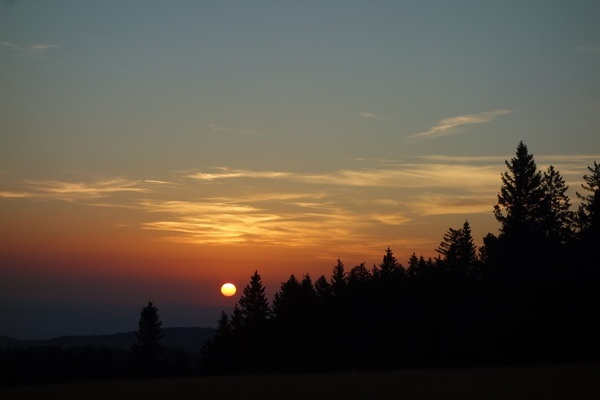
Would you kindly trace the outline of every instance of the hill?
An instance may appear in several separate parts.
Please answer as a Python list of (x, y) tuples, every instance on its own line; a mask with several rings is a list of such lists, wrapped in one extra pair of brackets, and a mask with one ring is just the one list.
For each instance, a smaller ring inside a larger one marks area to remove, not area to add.
[[(22, 340), (11, 338), (4, 336), (0, 336), (0, 349), (19, 348), (26, 348), (48, 346), (55, 346), (63, 348), (68, 348), (90, 346), (128, 349), (136, 342), (135, 331), (103, 335), (89, 335), (63, 336), (46, 340)], [(179, 347), (189, 352), (197, 352), (205, 340), (211, 338), (214, 334), (215, 330), (212, 328), (190, 327), (171, 327), (162, 329), (164, 336), (162, 340), (162, 344), (169, 347)]]

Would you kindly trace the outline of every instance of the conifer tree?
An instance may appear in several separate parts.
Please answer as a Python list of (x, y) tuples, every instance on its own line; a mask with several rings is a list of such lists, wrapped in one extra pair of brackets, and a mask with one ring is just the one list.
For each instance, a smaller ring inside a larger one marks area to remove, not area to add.
[(150, 300), (148, 304), (141, 310), (138, 325), (138, 331), (136, 332), (137, 344), (144, 352), (151, 353), (157, 353), (163, 350), (160, 341), (163, 337), (161, 332), (162, 322), (159, 317), (157, 309)]
[(386, 253), (383, 257), (383, 259), (379, 266), (374, 266), (372, 274), (374, 280), (380, 282), (391, 282), (403, 277), (405, 273), (404, 268), (399, 264), (392, 251), (388, 246), (386, 249)]
[(282, 282), (280, 291), (276, 292), (273, 299), (273, 317), (278, 319), (287, 318), (293, 318), (294, 314), (297, 310), (301, 295), (301, 287), (300, 283), (294, 275), (292, 274), (286, 282)]
[(339, 298), (345, 295), (347, 286), (347, 274), (345, 271), (344, 265), (339, 257), (338, 257), (336, 266), (333, 267), (331, 279), (331, 285), (332, 291), (334, 296)]
[(552, 244), (563, 244), (568, 242), (572, 238), (573, 219), (574, 215), (570, 210), (570, 200), (566, 193), (568, 187), (559, 172), (551, 165), (550, 165), (543, 175), (542, 181), (542, 185), (545, 196), (546, 208), (546, 214), (544, 220), (544, 229), (546, 237), (550, 240)]
[(581, 201), (577, 215), (577, 225), (580, 237), (600, 239), (600, 164), (594, 160), (593, 167), (588, 166), (588, 171), (592, 174), (583, 176), (585, 183), (581, 185), (585, 192), (582, 194), (578, 192), (576, 194)]
[(368, 268), (366, 267), (364, 261), (362, 263), (356, 266), (351, 269), (348, 275), (348, 285), (351, 290), (356, 291), (362, 291), (366, 289), (371, 283), (372, 275)]
[(464, 274), (468, 274), (472, 273), (477, 261), (476, 248), (472, 237), (470, 225), (466, 220), (461, 229), (456, 229), (450, 228), (444, 236), (442, 241), (436, 250), (440, 255), (437, 263), (447, 270), (457, 272)]
[(325, 303), (333, 296), (331, 286), (324, 275), (321, 275), (315, 282), (315, 292), (318, 300), (322, 303)]
[(413, 278), (417, 276), (418, 275), (419, 267), (419, 259), (414, 252), (413, 252), (408, 261), (407, 274), (408, 278)]
[(257, 270), (251, 277), (251, 282), (243, 289), (243, 294), (238, 301), (239, 315), (242, 321), (242, 325), (245, 327), (257, 325), (260, 325), (270, 317), (270, 308), (265, 293), (265, 289), (262, 283), (261, 278)]
[(511, 238), (518, 242), (532, 235), (541, 235), (541, 223), (545, 210), (545, 196), (542, 184), (542, 175), (537, 169), (533, 156), (529, 153), (526, 145), (521, 141), (517, 148), (516, 156), (511, 159), (510, 163), (505, 161), (508, 171), (503, 173), (501, 177), (503, 185), (498, 196), (498, 201), (494, 208), (494, 215), (501, 224), (500, 231), (502, 236)]
[(150, 300), (148, 304), (141, 310), (138, 325), (138, 330), (136, 333), (137, 342), (131, 347), (131, 353), (133, 357), (135, 370), (138, 375), (147, 377), (160, 375), (161, 371), (161, 355), (165, 349), (159, 341), (164, 337), (161, 331), (162, 323), (159, 317), (157, 309)]

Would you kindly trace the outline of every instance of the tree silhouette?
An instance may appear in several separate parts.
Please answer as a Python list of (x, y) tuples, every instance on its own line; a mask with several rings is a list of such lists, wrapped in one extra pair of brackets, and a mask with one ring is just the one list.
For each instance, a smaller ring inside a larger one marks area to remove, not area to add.
[(223, 311), (220, 315), (217, 324), (217, 328), (214, 336), (204, 342), (201, 351), (203, 362), (203, 369), (212, 373), (220, 373), (231, 372), (234, 368), (232, 365), (233, 360), (235, 360), (233, 336), (233, 327), (228, 314)]
[(147, 305), (141, 309), (136, 335), (137, 341), (132, 347), (132, 353), (135, 362), (137, 373), (146, 376), (155, 376), (160, 374), (162, 365), (160, 357), (164, 350), (164, 348), (160, 342), (163, 337), (161, 332), (162, 322), (159, 317), (157, 309), (150, 300)]
[(333, 268), (331, 278), (331, 286), (333, 294), (337, 299), (346, 295), (347, 283), (347, 274), (345, 271), (344, 265), (339, 257), (337, 263)]
[(265, 289), (262, 283), (261, 278), (257, 270), (251, 277), (250, 283), (243, 289), (243, 294), (238, 301), (240, 321), (244, 327), (252, 327), (264, 323), (270, 316), (270, 309), (268, 301), (265, 294)]
[[(438, 262), (445, 271), (465, 275), (472, 274), (477, 262), (476, 248), (472, 236), (469, 222), (466, 220), (461, 229), (457, 229), (449, 228), (438, 248), (436, 250), (440, 255)], [(413, 259), (413, 264), (417, 261)]]
[(501, 224), (500, 230), (501, 235), (509, 236), (518, 240), (523, 240), (532, 234), (539, 234), (540, 228), (540, 222), (544, 214), (545, 196), (542, 185), (542, 175), (537, 169), (533, 156), (529, 153), (526, 145), (521, 141), (517, 148), (516, 156), (511, 159), (510, 163), (505, 161), (508, 171), (501, 174), (502, 186), (498, 198), (498, 202), (494, 207), (494, 215)]
[(551, 165), (550, 165), (543, 175), (542, 182), (542, 186), (545, 197), (545, 202), (546, 214), (544, 220), (544, 229), (546, 237), (553, 245), (566, 244), (572, 239), (573, 225), (574, 214), (570, 209), (571, 204), (567, 193), (568, 187), (559, 172)]
[(594, 160), (593, 167), (587, 167), (591, 175), (587, 174), (583, 176), (585, 183), (581, 185), (585, 192), (582, 194), (576, 193), (577, 197), (582, 201), (577, 214), (577, 224), (581, 236), (596, 239), (600, 237), (600, 164)]
[(388, 246), (386, 249), (386, 253), (383, 257), (382, 261), (378, 266), (374, 266), (373, 269), (372, 274), (374, 281), (387, 284), (402, 278), (405, 274), (405, 270), (395, 257), (391, 249)]

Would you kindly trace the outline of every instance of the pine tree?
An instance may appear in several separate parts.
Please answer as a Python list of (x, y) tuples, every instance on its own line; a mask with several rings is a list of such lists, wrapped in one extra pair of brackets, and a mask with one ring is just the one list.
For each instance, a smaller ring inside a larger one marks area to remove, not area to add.
[(600, 239), (600, 164), (594, 160), (593, 167), (587, 167), (591, 175), (586, 174), (583, 178), (585, 182), (581, 187), (585, 190), (584, 194), (576, 193), (577, 197), (581, 200), (576, 220), (580, 237), (591, 239)]
[(458, 245), (458, 253), (459, 261), (463, 269), (463, 271), (469, 274), (473, 273), (477, 263), (477, 258), (476, 247), (472, 236), (471, 229), (469, 222), (466, 220), (463, 225), (460, 231), (460, 235)]
[(372, 279), (372, 275), (368, 268), (366, 267), (364, 262), (356, 266), (351, 269), (348, 275), (348, 284), (349, 288), (353, 291), (363, 291), (367, 289), (371, 283)]
[(546, 214), (544, 220), (544, 229), (546, 237), (550, 240), (552, 244), (563, 244), (569, 242), (572, 236), (573, 228), (573, 220), (574, 216), (570, 209), (571, 204), (569, 198), (566, 193), (568, 187), (559, 172), (551, 165), (543, 175), (542, 181), (542, 185), (545, 196), (546, 208)]
[(205, 341), (201, 349), (202, 365), (206, 372), (215, 373), (223, 373), (228, 372), (232, 369), (236, 355), (233, 349), (234, 344), (233, 339), (233, 328), (229, 316), (223, 310), (218, 320), (215, 334), (212, 338)]
[(301, 295), (301, 288), (300, 283), (294, 275), (292, 274), (286, 282), (282, 282), (280, 291), (276, 292), (273, 299), (273, 317), (277, 319), (282, 319), (293, 318), (297, 311)]
[(372, 274), (374, 280), (381, 283), (386, 282), (391, 282), (396, 281), (404, 276), (405, 272), (403, 267), (397, 260), (393, 254), (392, 250), (388, 247), (386, 249), (386, 253), (383, 257), (382, 263), (380, 263), (378, 267), (374, 266)]
[(344, 296), (346, 294), (347, 282), (347, 273), (345, 272), (344, 265), (339, 257), (338, 257), (336, 266), (333, 267), (331, 279), (331, 285), (332, 291), (334, 296), (339, 298)]
[(270, 316), (270, 308), (265, 293), (265, 289), (262, 283), (261, 278), (257, 271), (251, 276), (251, 282), (243, 289), (243, 294), (238, 301), (239, 309), (239, 313), (244, 327), (248, 327), (263, 324)]
[(542, 184), (542, 175), (537, 169), (533, 156), (529, 153), (526, 145), (521, 141), (517, 148), (516, 156), (510, 162), (504, 161), (509, 171), (502, 173), (501, 177), (503, 185), (498, 196), (498, 202), (494, 207), (494, 215), (501, 224), (500, 231), (502, 236), (511, 238), (517, 242), (522, 241), (532, 235), (540, 235), (542, 230), (541, 225), (545, 210), (545, 196)]
[(407, 274), (408, 278), (413, 278), (417, 276), (419, 272), (419, 259), (414, 252), (413, 252), (408, 261)]
[(162, 322), (159, 317), (157, 308), (153, 305), (152, 301), (148, 301), (148, 305), (143, 308), (140, 313), (140, 318), (138, 324), (138, 331), (136, 332), (137, 344), (143, 351), (153, 353), (162, 351), (162, 346), (159, 341), (164, 337), (161, 332)]
[(463, 274), (469, 274), (473, 272), (477, 261), (476, 248), (472, 237), (470, 225), (466, 220), (461, 229), (456, 229), (450, 228), (444, 236), (442, 241), (436, 250), (441, 256), (436, 260), (445, 270), (457, 272)]
[(161, 330), (162, 322), (159, 317), (157, 309), (150, 300), (148, 304), (141, 310), (138, 325), (138, 330), (136, 333), (137, 342), (132, 346), (131, 351), (134, 361), (135, 370), (138, 375), (147, 377), (160, 375), (162, 367), (160, 357), (164, 350), (160, 342), (163, 337)]
[(320, 303), (325, 304), (330, 300), (333, 295), (331, 286), (324, 275), (321, 275), (315, 282), (315, 292), (318, 299)]

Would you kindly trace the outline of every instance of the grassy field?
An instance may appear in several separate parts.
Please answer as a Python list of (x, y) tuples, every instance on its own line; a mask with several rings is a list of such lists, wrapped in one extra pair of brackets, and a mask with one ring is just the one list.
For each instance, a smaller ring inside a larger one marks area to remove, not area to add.
[(462, 369), (406, 370), (386, 372), (354, 372), (330, 374), (298, 375), (267, 375), (220, 377), (201, 377), (181, 379), (141, 381), (117, 381), (9, 388), (0, 388), (0, 398), (4, 400), (40, 398), (75, 399), (213, 399), (227, 400), (244, 399), (310, 399), (397, 399), (401, 400), (432, 399), (600, 399), (600, 365), (513, 367)]

